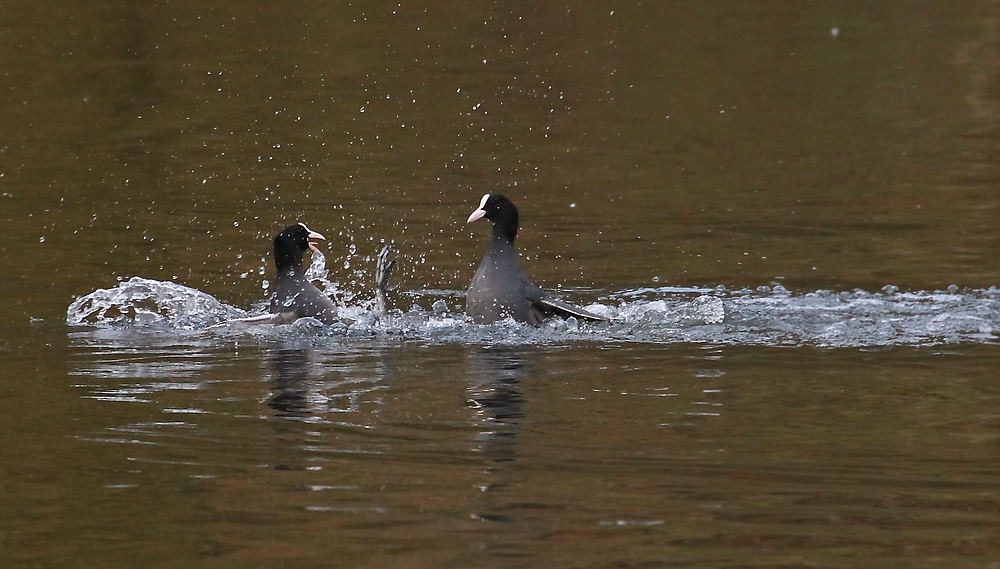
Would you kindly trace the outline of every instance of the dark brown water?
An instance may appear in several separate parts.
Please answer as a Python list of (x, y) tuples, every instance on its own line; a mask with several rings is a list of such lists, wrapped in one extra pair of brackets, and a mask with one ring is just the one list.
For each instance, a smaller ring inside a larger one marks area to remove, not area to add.
[[(1000, 348), (1000, 242), (1000, 4), (983, 0), (958, 3), (778, 2), (459, 3), (436, 6), (332, 2), (106, 5), (16, 2), (0, 9), (0, 253), (0, 565), (38, 567), (232, 566), (237, 567), (991, 567), (1000, 561)], [(464, 222), (484, 192), (504, 192), (522, 208), (519, 247), (536, 282), (613, 317), (611, 325), (475, 326), (462, 321), (463, 296), (489, 229)], [(301, 220), (327, 235), (328, 279), (361, 319), (352, 329), (205, 331), (203, 325), (260, 306), (271, 271), (270, 239), (284, 224)], [(179, 295), (167, 318), (99, 319), (91, 326), (67, 325), (67, 306), (96, 289), (136, 292), (140, 275), (160, 305)], [(376, 322), (370, 314), (372, 264), (383, 239), (394, 242), (399, 263), (391, 317)], [(196, 306), (193, 288), (225, 304)]]

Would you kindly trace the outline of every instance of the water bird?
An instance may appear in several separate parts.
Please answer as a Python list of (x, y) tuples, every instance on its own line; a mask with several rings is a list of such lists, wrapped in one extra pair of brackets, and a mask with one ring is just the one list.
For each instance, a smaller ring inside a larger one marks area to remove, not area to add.
[(323, 235), (309, 229), (303, 222), (285, 228), (274, 237), (274, 261), (276, 268), (275, 286), (270, 303), (270, 312), (273, 316), (273, 323), (288, 323), (302, 317), (312, 317), (328, 325), (341, 321), (336, 307), (331, 298), (310, 282), (306, 277), (302, 266), (304, 254), (309, 249), (320, 252), (313, 241), (326, 239)]
[[(289, 324), (301, 318), (308, 317), (314, 318), (327, 325), (340, 322), (349, 325), (355, 321), (340, 314), (332, 299), (308, 280), (302, 267), (305, 251), (310, 250), (320, 253), (313, 240), (326, 240), (323, 235), (309, 229), (303, 222), (285, 228), (274, 237), (274, 260), (276, 268), (275, 287), (270, 300), (269, 313), (261, 315), (226, 321), (209, 327), (209, 329), (222, 328), (244, 329), (252, 325), (271, 324)], [(388, 286), (389, 273), (397, 261), (389, 258), (393, 248), (387, 243), (378, 255), (376, 271), (376, 309), (379, 317), (387, 314), (385, 294)]]
[(519, 215), (516, 206), (504, 195), (487, 193), (483, 196), (479, 205), (468, 218), (467, 224), (485, 218), (493, 223), (492, 235), (485, 254), (472, 280), (467, 293), (466, 313), (475, 323), (488, 324), (510, 317), (516, 321), (537, 325), (548, 316), (574, 317), (590, 321), (607, 321), (606, 317), (596, 314), (549, 296), (529, 279), (521, 266), (514, 244), (519, 227)]

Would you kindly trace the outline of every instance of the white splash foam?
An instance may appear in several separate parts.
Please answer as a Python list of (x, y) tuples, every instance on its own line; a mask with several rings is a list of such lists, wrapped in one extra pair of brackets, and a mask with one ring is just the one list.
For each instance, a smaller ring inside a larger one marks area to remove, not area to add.
[[(411, 340), (425, 343), (500, 344), (526, 344), (572, 342), (703, 343), (762, 345), (809, 345), (827, 347), (853, 347), (997, 342), (1000, 325), (1000, 292), (995, 288), (969, 291), (899, 292), (890, 287), (874, 293), (864, 291), (795, 293), (782, 289), (740, 290), (663, 287), (627, 290), (603, 295), (603, 301), (589, 304), (585, 309), (611, 318), (611, 322), (591, 324), (572, 321), (554, 321), (537, 328), (508, 321), (485, 326), (470, 323), (463, 314), (448, 311), (464, 307), (463, 292), (451, 290), (417, 291), (408, 294), (412, 307), (408, 311), (392, 310), (383, 317), (373, 310), (373, 302), (354, 303), (341, 311), (353, 324), (332, 326), (267, 326), (247, 333), (262, 336), (325, 339), (338, 336), (348, 341)], [(188, 330), (249, 315), (196, 290), (173, 283), (134, 278), (112, 289), (102, 289), (78, 299), (67, 310), (67, 324), (105, 327), (128, 326)], [(320, 264), (323, 255), (314, 255), (312, 271), (325, 281), (325, 262)], [(256, 312), (266, 311), (265, 304), (256, 308)]]

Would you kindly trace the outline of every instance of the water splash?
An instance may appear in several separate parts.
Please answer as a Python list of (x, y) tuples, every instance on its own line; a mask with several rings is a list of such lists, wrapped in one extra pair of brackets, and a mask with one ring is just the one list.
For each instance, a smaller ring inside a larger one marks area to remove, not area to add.
[(329, 272), (327, 266), (325, 255), (321, 252), (317, 250), (312, 251), (310, 266), (306, 270), (304, 275), (307, 280), (314, 281), (322, 281), (325, 283), (330, 283), (327, 279)]
[(225, 304), (206, 293), (176, 283), (133, 277), (110, 289), (99, 289), (75, 300), (67, 309), (67, 324), (74, 326), (90, 325), (113, 327), (125, 325), (148, 328), (185, 330), (200, 328), (228, 320), (245, 317), (247, 313), (241, 309)]
[[(634, 289), (600, 295), (600, 300), (583, 307), (612, 319), (609, 323), (593, 324), (555, 318), (537, 328), (509, 321), (484, 326), (472, 324), (458, 311), (464, 306), (463, 291), (428, 290), (405, 293), (402, 303), (412, 305), (406, 312), (397, 309), (380, 316), (370, 303), (343, 307), (342, 314), (355, 322), (327, 327), (311, 319), (301, 319), (291, 326), (260, 326), (250, 330), (207, 331), (222, 338), (229, 334), (245, 335), (265, 341), (269, 339), (327, 342), (336, 337), (348, 341), (416, 341), (425, 343), (502, 344), (514, 345), (577, 342), (709, 343), (740, 345), (847, 347), (972, 343), (996, 343), (1000, 326), (1000, 292), (996, 288), (968, 291), (898, 292), (891, 286), (875, 293), (859, 290), (848, 292), (815, 291), (797, 295), (780, 287), (729, 291), (723, 288), (662, 287)], [(250, 313), (227, 305), (202, 292), (176, 284), (135, 277), (112, 289), (99, 290), (76, 300), (67, 310), (67, 324), (103, 328), (198, 330), (217, 323), (266, 311), (261, 305)], [(314, 255), (311, 275), (325, 284), (329, 294), (337, 285), (325, 280), (325, 262), (319, 266)], [(563, 291), (572, 301), (595, 291)]]
[(340, 289), (339, 282), (329, 281), (329, 271), (327, 264), (325, 255), (320, 251), (314, 250), (311, 255), (311, 261), (309, 266), (304, 273), (306, 279), (316, 284), (330, 296), (338, 301), (345, 302), (352, 300), (355, 297), (353, 291)]

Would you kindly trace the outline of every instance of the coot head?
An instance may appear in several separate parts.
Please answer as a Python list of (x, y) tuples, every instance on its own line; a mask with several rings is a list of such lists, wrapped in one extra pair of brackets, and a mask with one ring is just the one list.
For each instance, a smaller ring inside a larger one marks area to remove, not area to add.
[(494, 235), (504, 237), (512, 243), (516, 237), (519, 226), (519, 215), (516, 206), (507, 198), (500, 194), (486, 194), (482, 197), (479, 207), (468, 217), (467, 224), (485, 217), (494, 224)]
[(303, 260), (303, 256), (306, 250), (311, 249), (318, 251), (318, 249), (312, 240), (326, 240), (323, 235), (310, 229), (302, 223), (285, 227), (274, 239), (274, 259), (277, 270), (281, 271), (291, 267), (300, 268)]

